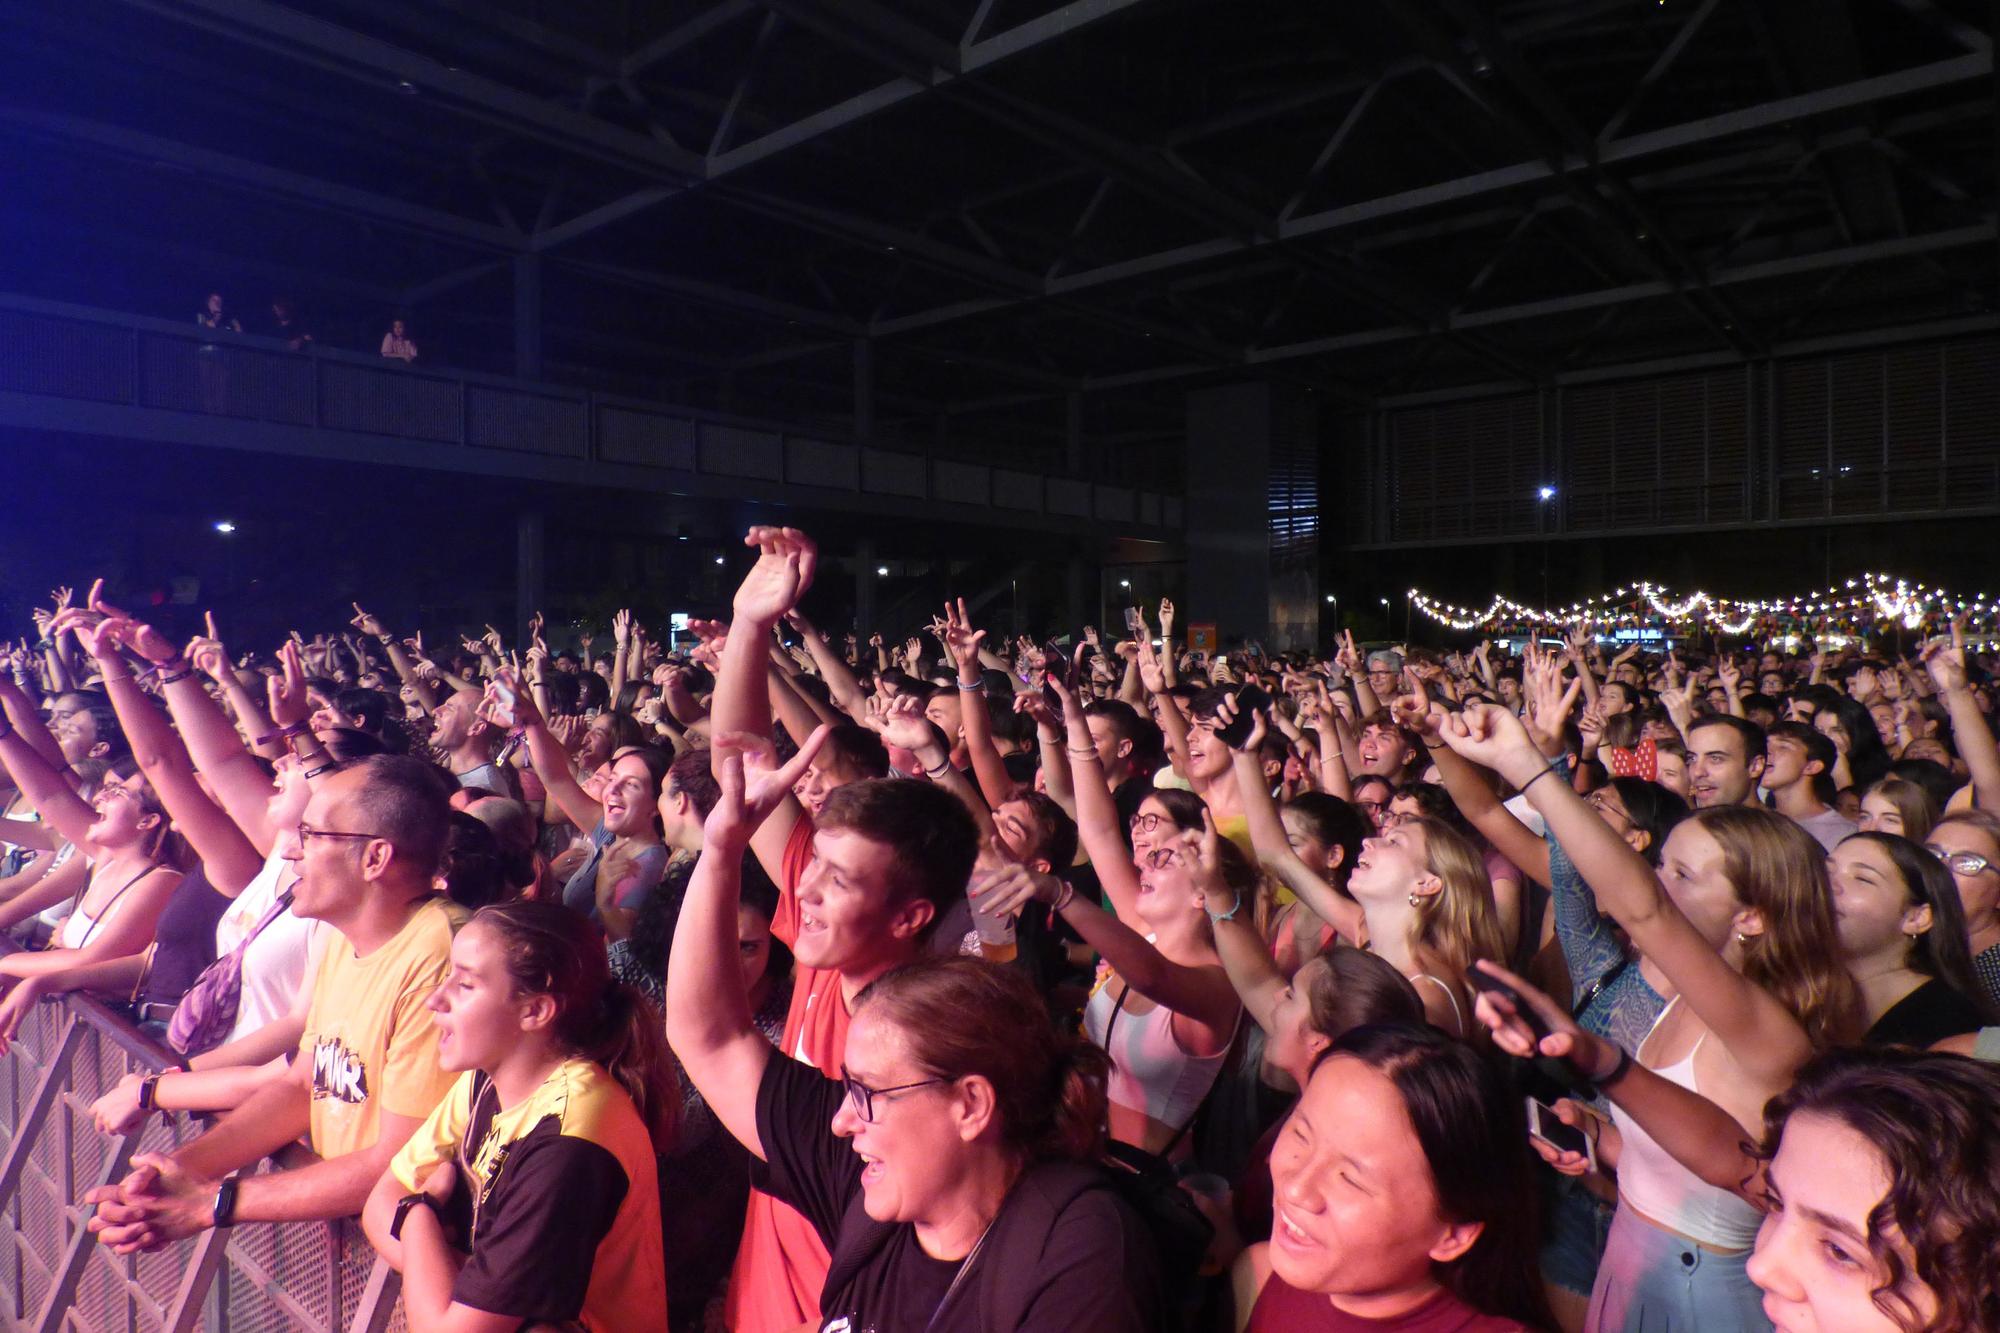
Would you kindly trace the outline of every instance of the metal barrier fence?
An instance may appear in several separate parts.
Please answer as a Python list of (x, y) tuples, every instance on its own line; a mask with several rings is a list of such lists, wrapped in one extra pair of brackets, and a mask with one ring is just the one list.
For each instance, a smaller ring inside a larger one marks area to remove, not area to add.
[[(378, 1260), (355, 1222), (247, 1224), (177, 1243), (157, 1253), (121, 1258), (96, 1242), (84, 1227), (90, 1209), (78, 1202), (89, 1188), (119, 1180), (136, 1152), (165, 1151), (201, 1132), (202, 1125), (187, 1116), (150, 1117), (137, 1133), (116, 1138), (99, 1133), (89, 1115), (90, 1104), (127, 1074), (173, 1067), (171, 1058), (112, 1011), (85, 996), (69, 996), (36, 1004), (0, 1065), (0, 1203), (7, 1229), (0, 1241), (0, 1329), (52, 1333), (280, 1333), (382, 1333), (402, 1327), (397, 1276)], [(300, 1148), (282, 1159), (285, 1166), (312, 1159)]]

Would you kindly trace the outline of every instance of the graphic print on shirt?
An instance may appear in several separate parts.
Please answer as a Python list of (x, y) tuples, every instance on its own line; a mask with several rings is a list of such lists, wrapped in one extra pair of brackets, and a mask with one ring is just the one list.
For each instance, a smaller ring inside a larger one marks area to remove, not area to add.
[(314, 1099), (329, 1098), (351, 1104), (359, 1104), (367, 1100), (369, 1093), (366, 1065), (362, 1057), (337, 1036), (321, 1036), (314, 1046), (312, 1069), (312, 1095)]

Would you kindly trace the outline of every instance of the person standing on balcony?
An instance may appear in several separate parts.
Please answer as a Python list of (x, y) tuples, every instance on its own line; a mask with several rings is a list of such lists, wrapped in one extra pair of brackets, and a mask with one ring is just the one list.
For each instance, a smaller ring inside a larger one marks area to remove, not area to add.
[(419, 357), (418, 347), (408, 335), (405, 320), (399, 317), (393, 320), (381, 343), (380, 354), (383, 358), (400, 360), (406, 364), (413, 364)]

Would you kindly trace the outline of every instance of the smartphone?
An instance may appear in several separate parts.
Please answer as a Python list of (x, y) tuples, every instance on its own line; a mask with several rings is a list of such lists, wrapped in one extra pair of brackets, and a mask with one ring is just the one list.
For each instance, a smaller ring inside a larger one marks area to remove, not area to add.
[(501, 706), (503, 716), (508, 726), (516, 725), (515, 710), (517, 699), (516, 691), (503, 681), (496, 680), (493, 685), (494, 692)]
[(1597, 1166), (1594, 1148), (1588, 1135), (1581, 1129), (1563, 1122), (1553, 1107), (1530, 1096), (1525, 1099), (1530, 1137), (1542, 1141), (1558, 1151), (1576, 1153), (1586, 1158), (1594, 1171)]
[(1054, 641), (1049, 641), (1044, 646), (1044, 682), (1042, 688), (1043, 700), (1059, 720), (1064, 716), (1062, 698), (1048, 681), (1052, 679), (1070, 688), (1074, 688), (1068, 649)]
[(1237, 714), (1233, 721), (1216, 729), (1216, 737), (1232, 749), (1240, 748), (1248, 739), (1253, 728), (1257, 712), (1270, 706), (1269, 694), (1256, 684), (1245, 684), (1238, 689), (1235, 695)]
[(1142, 634), (1145, 629), (1142, 613), (1135, 607), (1128, 607), (1125, 611), (1125, 623), (1129, 633), (1136, 636)]

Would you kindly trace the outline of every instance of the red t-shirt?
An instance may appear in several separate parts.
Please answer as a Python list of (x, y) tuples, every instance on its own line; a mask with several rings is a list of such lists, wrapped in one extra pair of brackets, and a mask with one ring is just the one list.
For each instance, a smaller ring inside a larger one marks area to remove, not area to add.
[[(830, 1267), (830, 1255), (816, 1230), (798, 1211), (760, 1191), (751, 1191), (743, 1236), (727, 1298), (727, 1326), (739, 1333), (790, 1333), (802, 1324), (820, 1319), (819, 1298)], [(829, 1077), (839, 1078), (850, 1017), (837, 971), (798, 967), (783, 1039), (783, 1053), (812, 1065)], [(784, 849), (780, 878), (781, 898), (772, 922), (772, 934), (789, 946), (796, 942), (799, 920), (796, 889), (811, 858), (814, 826), (810, 817), (802, 813)]]
[(1482, 1314), (1445, 1290), (1404, 1315), (1388, 1319), (1364, 1319), (1337, 1309), (1325, 1295), (1298, 1291), (1274, 1273), (1267, 1280), (1252, 1311), (1245, 1333), (1527, 1333), (1526, 1326), (1515, 1321)]

